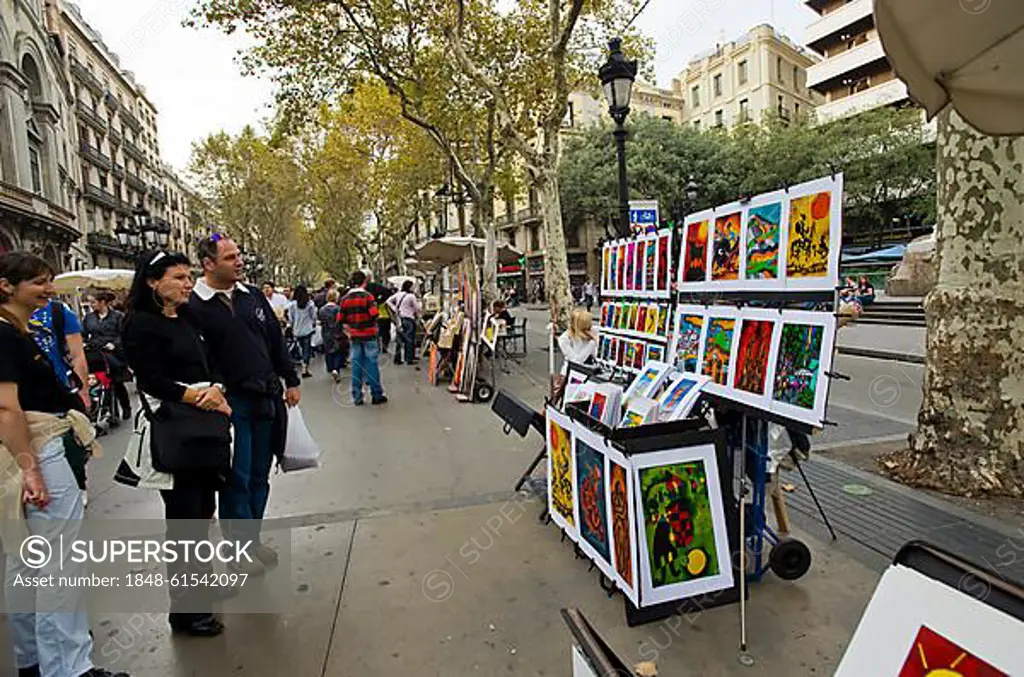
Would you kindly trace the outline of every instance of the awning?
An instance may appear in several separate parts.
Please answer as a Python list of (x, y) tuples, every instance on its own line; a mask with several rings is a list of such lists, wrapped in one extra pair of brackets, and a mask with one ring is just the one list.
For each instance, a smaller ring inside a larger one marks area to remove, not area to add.
[(843, 255), (841, 259), (841, 263), (845, 263), (865, 261), (897, 261), (902, 260), (907, 247), (903, 245), (896, 245), (886, 248), (855, 255)]
[[(443, 267), (455, 264), (462, 260), (471, 248), (475, 249), (479, 260), (482, 260), (485, 243), (483, 238), (457, 237), (446, 237), (431, 240), (418, 247), (415, 251), (417, 260), (423, 262), (430, 262)], [(522, 254), (507, 244), (498, 246), (498, 264), (510, 264), (518, 262)]]
[(950, 103), (965, 120), (982, 132), (991, 135), (1024, 135), (1024, 34), (1024, 1), (1014, 0), (874, 0), (875, 21), (886, 55), (897, 74), (906, 84), (912, 98), (923, 106), (931, 118)]
[(84, 288), (99, 288), (114, 291), (123, 291), (130, 288), (134, 277), (134, 271), (123, 269), (88, 269), (90, 270), (75, 271), (63, 273), (55, 277), (54, 282), (57, 292), (63, 294), (71, 293)]

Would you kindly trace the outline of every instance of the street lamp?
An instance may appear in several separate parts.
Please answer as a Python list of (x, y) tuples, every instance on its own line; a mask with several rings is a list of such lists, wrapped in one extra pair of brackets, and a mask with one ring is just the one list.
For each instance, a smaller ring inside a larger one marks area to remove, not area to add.
[(620, 218), (619, 225), (620, 236), (628, 237), (630, 233), (629, 220), (629, 200), (626, 164), (626, 144), (627, 132), (624, 126), (625, 120), (630, 110), (631, 93), (637, 72), (637, 62), (627, 61), (621, 50), (621, 38), (614, 38), (609, 43), (609, 58), (599, 70), (599, 75), (609, 107), (609, 112), (616, 124), (614, 134), (617, 144), (619, 179)]
[(699, 186), (695, 181), (693, 175), (690, 175), (686, 187), (686, 196), (691, 208), (693, 208), (697, 197)]

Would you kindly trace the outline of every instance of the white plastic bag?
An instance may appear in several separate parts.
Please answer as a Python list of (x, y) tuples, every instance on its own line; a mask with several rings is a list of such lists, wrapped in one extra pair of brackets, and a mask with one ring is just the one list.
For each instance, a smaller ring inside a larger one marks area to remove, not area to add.
[(127, 450), (115, 472), (114, 480), (121, 484), (134, 488), (157, 490), (168, 490), (173, 489), (173, 476), (169, 474), (158, 471), (153, 468), (150, 444), (150, 423), (140, 411), (135, 418), (135, 428), (128, 444)]
[(311, 345), (313, 348), (317, 348), (323, 345), (323, 336), (322, 329), (321, 325), (317, 324), (314, 330), (314, 332), (311, 338)]
[(289, 407), (288, 412), (288, 419), (287, 434), (284, 452), (279, 466), (283, 472), (288, 472), (319, 467), (318, 460), (321, 454), (321, 450), (317, 442), (313, 439), (306, 426), (299, 407)]

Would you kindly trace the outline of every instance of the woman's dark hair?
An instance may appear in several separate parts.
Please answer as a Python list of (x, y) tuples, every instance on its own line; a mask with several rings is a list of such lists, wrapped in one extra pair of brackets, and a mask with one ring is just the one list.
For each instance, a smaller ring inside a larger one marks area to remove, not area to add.
[(415, 283), (411, 280), (405, 280), (402, 285), (402, 291), (407, 293), (412, 292)]
[(126, 315), (124, 323), (125, 328), (129, 325), (135, 313), (144, 312), (159, 314), (163, 312), (162, 304), (158, 300), (156, 292), (149, 286), (148, 281), (162, 279), (169, 268), (183, 265), (191, 266), (189, 259), (181, 253), (158, 250), (145, 252), (138, 258), (133, 281), (126, 303)]
[(296, 303), (298, 308), (305, 309), (310, 301), (310, 296), (307, 288), (305, 285), (299, 284), (293, 289), (293, 299)]
[[(27, 252), (19, 251), (14, 251), (0, 255), (0, 279), (5, 279), (13, 286), (43, 275), (51, 277), (54, 275), (53, 267), (43, 259)], [(0, 304), (7, 301), (6, 295), (0, 292)]]

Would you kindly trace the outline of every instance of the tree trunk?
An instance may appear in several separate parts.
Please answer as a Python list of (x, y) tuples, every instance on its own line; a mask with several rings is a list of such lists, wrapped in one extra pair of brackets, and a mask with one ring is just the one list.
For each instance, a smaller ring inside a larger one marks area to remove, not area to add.
[(537, 186), (540, 191), (546, 242), (545, 251), (545, 280), (546, 294), (549, 304), (551, 321), (556, 329), (556, 333), (560, 333), (568, 327), (569, 316), (572, 306), (565, 237), (563, 229), (559, 186), (557, 172), (552, 168), (537, 174), (536, 179)]
[(482, 286), (483, 300), (487, 307), (499, 296), (497, 281), (498, 262), (497, 257), (497, 239), (493, 210), (493, 186), (487, 185), (482, 191), (483, 199), (475, 205), (476, 219), (483, 231), (485, 241)]
[(938, 177), (936, 243), (937, 284), (925, 302), (928, 326), (924, 397), (917, 431), (912, 437), (909, 451), (898, 454), (895, 474), (907, 482), (960, 495), (998, 494), (1021, 497), (1024, 493), (1024, 298), (1024, 138), (990, 137), (980, 134), (952, 111), (941, 115), (938, 130)]

